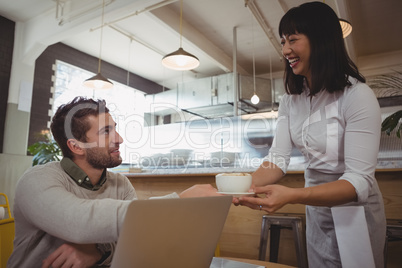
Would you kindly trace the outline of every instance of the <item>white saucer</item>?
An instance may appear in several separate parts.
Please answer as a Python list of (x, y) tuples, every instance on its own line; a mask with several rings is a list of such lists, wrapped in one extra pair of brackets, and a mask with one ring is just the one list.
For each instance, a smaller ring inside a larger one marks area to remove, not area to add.
[(235, 196), (233, 197), (248, 196), (253, 195), (256, 193), (252, 192), (218, 192), (219, 194), (230, 195)]

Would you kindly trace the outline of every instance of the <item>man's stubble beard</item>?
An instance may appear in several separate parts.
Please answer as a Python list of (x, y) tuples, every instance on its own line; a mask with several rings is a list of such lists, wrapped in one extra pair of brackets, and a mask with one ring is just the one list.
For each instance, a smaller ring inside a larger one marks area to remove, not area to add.
[(96, 147), (94, 148), (89, 148), (86, 150), (87, 154), (86, 158), (88, 163), (94, 168), (98, 169), (111, 168), (115, 167), (121, 164), (122, 163), (122, 159), (119, 155), (119, 158), (113, 158), (109, 153), (105, 153), (105, 152), (102, 148)]

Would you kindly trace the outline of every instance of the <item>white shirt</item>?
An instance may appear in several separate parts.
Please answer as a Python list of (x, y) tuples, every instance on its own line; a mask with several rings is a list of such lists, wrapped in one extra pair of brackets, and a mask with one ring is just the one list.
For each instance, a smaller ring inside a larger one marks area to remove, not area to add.
[[(308, 96), (309, 90), (306, 86), (301, 95), (286, 95), (282, 98), (279, 108), (279, 114), (275, 138), (266, 160), (274, 163), (286, 173), (293, 144), (301, 151), (307, 161), (306, 168), (329, 174), (342, 174), (340, 178), (349, 181), (355, 188), (359, 201), (366, 201), (369, 191), (375, 179), (374, 174), (377, 162), (381, 130), (381, 115), (378, 102), (372, 90), (365, 84), (351, 78), (353, 85), (342, 92), (330, 93), (322, 91), (312, 97)], [(306, 182), (306, 186), (313, 186), (324, 182), (318, 179)]]
[[(376, 267), (383, 267), (383, 252), (385, 241), (386, 223), (382, 196), (374, 175), (377, 162), (381, 130), (381, 116), (378, 102), (372, 90), (365, 84), (351, 78), (352, 85), (341, 92), (331, 93), (323, 91), (310, 98), (309, 89), (305, 86), (301, 95), (285, 95), (282, 99), (280, 105), (276, 133), (272, 146), (265, 160), (273, 163), (280, 167), (285, 173), (288, 166), (293, 145), (299, 149), (306, 159), (305, 182), (305, 187), (317, 185), (341, 179), (349, 181), (354, 187), (358, 197), (358, 201), (343, 205), (355, 205), (364, 207)], [(306, 206), (306, 235), (309, 267), (341, 267), (341, 263), (331, 210), (329, 207)]]

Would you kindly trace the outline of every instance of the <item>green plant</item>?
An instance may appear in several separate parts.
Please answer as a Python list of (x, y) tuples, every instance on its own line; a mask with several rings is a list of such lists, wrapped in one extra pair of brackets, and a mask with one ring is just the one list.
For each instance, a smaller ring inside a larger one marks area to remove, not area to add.
[[(392, 131), (396, 128), (396, 134), (398, 138), (401, 138), (402, 124), (398, 122), (401, 120), (402, 116), (402, 110), (400, 110), (390, 115), (386, 118), (384, 120), (382, 123), (381, 127), (381, 131), (385, 131), (388, 136), (389, 136)], [(397, 127), (398, 125), (399, 123), (399, 127)]]
[(33, 155), (33, 166), (38, 165), (44, 164), (53, 161), (59, 161), (62, 155), (61, 150), (58, 145), (53, 139), (50, 134), (49, 130), (42, 130), (39, 136), (43, 140), (37, 142), (33, 144), (28, 147), (28, 151)]

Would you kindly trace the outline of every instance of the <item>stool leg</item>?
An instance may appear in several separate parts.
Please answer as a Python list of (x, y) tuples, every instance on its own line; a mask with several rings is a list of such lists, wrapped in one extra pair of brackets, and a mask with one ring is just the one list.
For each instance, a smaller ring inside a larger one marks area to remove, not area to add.
[(387, 233), (386, 235), (384, 249), (384, 268), (387, 268), (387, 259), (388, 243), (388, 239), (389, 237)]
[(271, 224), (270, 231), (270, 254), (269, 261), (272, 262), (277, 263), (278, 259), (279, 243), (280, 237), (280, 233), (281, 227), (277, 225)]
[(302, 234), (303, 234), (302, 222), (299, 220), (293, 220), (292, 223), (292, 227), (294, 236), (297, 259), (298, 263), (298, 267), (303, 268), (307, 268), (308, 266), (306, 253), (306, 249), (303, 238)]
[(261, 260), (265, 261), (266, 255), (267, 246), (268, 238), (268, 233), (270, 228), (270, 224), (268, 220), (264, 217), (263, 216), (262, 223), (260, 241), (259, 256), (259, 260)]

